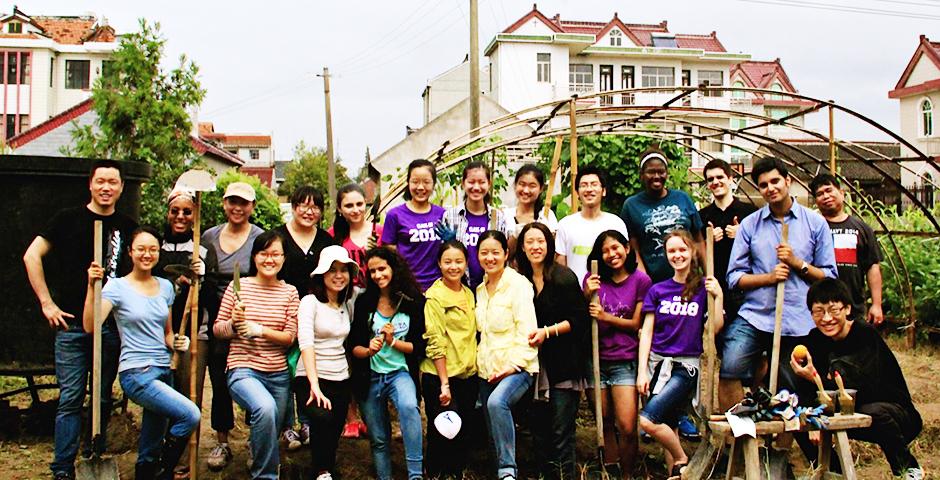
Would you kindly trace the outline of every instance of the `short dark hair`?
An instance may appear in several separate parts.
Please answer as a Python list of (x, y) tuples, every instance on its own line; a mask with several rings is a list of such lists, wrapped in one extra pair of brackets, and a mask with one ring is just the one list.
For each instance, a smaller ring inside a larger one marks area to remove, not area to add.
[(839, 302), (846, 306), (852, 306), (852, 298), (848, 288), (844, 282), (838, 279), (826, 277), (812, 284), (809, 289), (807, 294), (806, 301), (807, 307), (811, 309), (814, 304), (824, 304), (832, 302)]
[(322, 212), (325, 207), (325, 202), (323, 194), (315, 187), (311, 185), (301, 185), (293, 191), (290, 197), (290, 201), (292, 208), (294, 208), (308, 201), (312, 201)]
[(607, 181), (606, 177), (603, 173), (598, 167), (591, 165), (586, 165), (586, 166), (579, 168), (575, 179), (575, 187), (576, 191), (579, 191), (580, 185), (580, 181), (584, 176), (591, 175), (596, 175), (600, 182), (602, 187), (606, 189), (607, 187)]
[(714, 169), (720, 169), (730, 178), (734, 175), (729, 163), (721, 159), (712, 159), (705, 165), (702, 171), (703, 175), (709, 170)]
[(127, 247), (129, 251), (132, 246), (135, 239), (141, 234), (146, 233), (151, 235), (157, 239), (158, 243), (162, 246), (163, 238), (156, 228), (152, 227), (148, 225), (141, 225), (132, 231), (128, 239)]
[(540, 186), (543, 191), (536, 200), (534, 207), (535, 215), (537, 218), (539, 212), (543, 211), (544, 203), (544, 198), (552, 195), (552, 192), (545, 192), (544, 190), (546, 186), (545, 179), (545, 173), (534, 164), (528, 163), (521, 166), (516, 172), (514, 179), (514, 185), (518, 183), (523, 176), (528, 175), (532, 175)]
[[(509, 247), (507, 238), (503, 232), (496, 230), (488, 230), (479, 235), (477, 246), (481, 245), (483, 241), (489, 239), (493, 239), (499, 242), (505, 252), (509, 253)], [(508, 258), (507, 261), (508, 264)]]
[(827, 185), (831, 185), (837, 188), (841, 188), (839, 180), (833, 175), (829, 173), (821, 173), (812, 179), (809, 185), (810, 194), (815, 196), (817, 191), (822, 187)]
[(404, 199), (407, 201), (412, 199), (409, 186), (410, 182), (410, 178), (413, 171), (418, 168), (428, 168), (432, 176), (432, 180), (436, 185), (437, 173), (434, 164), (428, 160), (424, 159), (415, 159), (409, 163), (407, 170), (405, 190), (403, 194)]
[(465, 258), (465, 260), (469, 260), (469, 255), (468, 251), (466, 247), (463, 243), (456, 239), (452, 239), (445, 242), (441, 244), (438, 250), (437, 257), (437, 263), (439, 264), (442, 258), (444, 252), (449, 249), (456, 249), (462, 252)]
[(107, 159), (100, 159), (94, 161), (89, 168), (89, 172), (88, 176), (90, 181), (94, 176), (97, 170), (101, 168), (112, 168), (116, 169), (119, 173), (120, 178), (123, 184), (124, 178), (124, 168), (121, 162), (115, 160)]
[(274, 241), (279, 241), (284, 245), (284, 239), (278, 231), (274, 230), (270, 230), (265, 232), (264, 232), (254, 239), (250, 255), (249, 270), (249, 276), (253, 276), (257, 275), (257, 268), (255, 262), (255, 256), (260, 252), (270, 247)]
[(784, 162), (778, 158), (774, 157), (765, 157), (758, 160), (753, 166), (751, 173), (751, 177), (754, 183), (758, 183), (759, 177), (763, 174), (771, 171), (776, 170), (785, 178), (789, 178), (789, 172)]

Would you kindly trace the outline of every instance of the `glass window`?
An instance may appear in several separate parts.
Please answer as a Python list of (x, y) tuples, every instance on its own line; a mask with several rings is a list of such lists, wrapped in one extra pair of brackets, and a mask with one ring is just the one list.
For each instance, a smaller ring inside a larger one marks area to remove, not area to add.
[[(771, 85), (771, 90), (775, 92), (783, 92), (783, 88), (781, 84), (777, 82), (776, 82)], [(784, 96), (777, 94), (771, 94), (770, 96), (769, 94), (769, 99), (774, 100), (782, 100)]]
[(90, 85), (90, 60), (66, 60), (66, 89), (88, 89)]
[(572, 92), (592, 92), (594, 89), (593, 74), (593, 65), (589, 64), (569, 64), (569, 87)]
[[(745, 98), (745, 96), (746, 92), (742, 91), (733, 91), (732, 93), (732, 97), (734, 98), (741, 99)], [(734, 88), (746, 88), (746, 85), (741, 81), (736, 81), (733, 85)]]
[(16, 84), (17, 82), (18, 55), (17, 52), (8, 52), (6, 56), (7, 56), (7, 84)]
[(551, 53), (537, 53), (537, 81), (551, 83)]
[(922, 128), (921, 130), (922, 136), (933, 136), (932, 103), (929, 99), (924, 99), (921, 104), (921, 118)]
[(253, 160), (257, 160), (260, 158), (260, 154), (258, 149), (250, 149), (249, 151), (250, 159)]
[(49, 87), (53, 87), (54, 85), (54, 72), (55, 60), (54, 58), (50, 58), (49, 71)]
[(114, 61), (110, 60), (103, 60), (102, 62), (101, 73), (103, 77), (107, 77), (113, 74), (114, 70)]
[(670, 87), (675, 85), (675, 76), (673, 67), (653, 67), (643, 66), (641, 72), (641, 87)]
[(610, 46), (622, 46), (622, 33), (617, 29), (612, 29), (609, 35), (610, 39)]
[(770, 109), (769, 112), (771, 118), (775, 120), (778, 120), (787, 116), (788, 115), (788, 111), (784, 109), (781, 109), (777, 108), (775, 109)]
[[(719, 87), (724, 85), (723, 80), (723, 71), (699, 70), (698, 73), (698, 81), (700, 86), (717, 86)], [(723, 91), (706, 91), (702, 94), (707, 97), (719, 97), (723, 96)]]
[(731, 128), (737, 130), (742, 129), (747, 127), (747, 119), (743, 118), (738, 118), (736, 117), (731, 119)]
[(654, 34), (651, 39), (653, 47), (670, 48), (677, 48), (678, 46), (675, 37), (671, 35), (658, 35)]
[(15, 34), (16, 34), (22, 33), (22, 23), (18, 22), (12, 22), (8, 24), (8, 33)]

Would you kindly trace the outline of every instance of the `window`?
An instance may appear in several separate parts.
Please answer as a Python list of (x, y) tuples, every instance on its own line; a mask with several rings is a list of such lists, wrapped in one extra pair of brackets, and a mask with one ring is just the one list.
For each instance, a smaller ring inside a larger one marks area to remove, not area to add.
[(540, 82), (551, 83), (551, 53), (537, 53), (537, 81)]
[(53, 87), (54, 85), (54, 72), (55, 60), (54, 58), (50, 58), (49, 73), (49, 87)]
[(788, 114), (787, 110), (778, 108), (776, 109), (769, 109), (769, 115), (772, 119), (777, 120), (781, 119), (787, 116)]
[(921, 135), (925, 137), (933, 135), (932, 102), (928, 99), (924, 99), (921, 103), (920, 107), (921, 115)]
[(6, 56), (7, 58), (6, 64), (7, 78), (7, 84), (17, 84), (17, 79), (18, 57), (17, 52), (8, 52)]
[[(622, 66), (621, 87), (623, 89), (631, 89), (635, 87), (634, 72), (634, 66)], [(634, 95), (631, 93), (622, 95), (622, 104), (627, 105), (632, 105), (634, 102)]]
[(88, 89), (90, 85), (90, 60), (66, 60), (66, 89)]
[(19, 125), (17, 125), (17, 115), (9, 114), (5, 116), (6, 125), (4, 129), (5, 133), (5, 138), (8, 139), (29, 128), (29, 115), (19, 115)]
[(22, 23), (18, 22), (12, 22), (8, 23), (8, 33), (13, 34), (18, 34), (22, 33)]
[[(686, 87), (691, 86), (691, 70), (681, 70), (681, 86)], [(686, 94), (681, 101), (683, 106), (691, 106), (691, 96)]]
[(7, 52), (5, 55), (0, 52), (0, 57), (6, 57), (6, 84), (28, 84), (27, 80), (30, 75), (30, 56), (29, 52)]
[[(732, 94), (732, 98), (741, 99), (745, 98), (745, 93), (747, 92), (741, 91), (733, 91)], [(733, 85), (734, 88), (746, 88), (745, 84), (744, 83), (740, 81), (736, 81)]]
[(723, 152), (723, 146), (724, 136), (720, 131), (704, 127), (699, 127), (699, 132), (702, 137), (709, 137), (700, 141), (700, 148), (704, 153), (715, 154), (719, 154)]
[(594, 90), (593, 75), (593, 65), (587, 64), (569, 64), (569, 87), (570, 91), (578, 93), (583, 92), (591, 92)]
[(731, 119), (731, 128), (737, 130), (739, 130), (747, 127), (747, 119), (745, 118), (738, 118), (736, 117)]
[(622, 33), (617, 29), (611, 30), (609, 35), (610, 39), (610, 46), (622, 46)]
[[(771, 90), (775, 92), (781, 92), (784, 90), (783, 89), (780, 83), (776, 82), (771, 85)], [(768, 96), (770, 100), (782, 100), (784, 96), (777, 94), (772, 94)]]
[(249, 155), (251, 160), (259, 160), (260, 156), (259, 150), (257, 149), (250, 149), (249, 151)]
[[(700, 86), (723, 86), (723, 71), (698, 70), (698, 81)], [(709, 91), (707, 90), (702, 94), (707, 97), (723, 97), (723, 91)]]
[(642, 87), (669, 87), (674, 86), (674, 67), (651, 67), (643, 66), (641, 72), (641, 83)]
[[(614, 89), (613, 72), (613, 65), (601, 65), (599, 68), (600, 91), (609, 91)], [(611, 105), (613, 102), (613, 95), (609, 95), (601, 97), (601, 105)]]
[(670, 34), (658, 34), (654, 33), (651, 38), (653, 47), (668, 48), (678, 48), (678, 46), (674, 35)]

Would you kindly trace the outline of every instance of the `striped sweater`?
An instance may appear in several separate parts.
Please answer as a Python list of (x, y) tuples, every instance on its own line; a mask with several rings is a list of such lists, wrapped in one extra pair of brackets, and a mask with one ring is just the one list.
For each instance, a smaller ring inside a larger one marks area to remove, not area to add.
[[(214, 325), (214, 333), (218, 338), (232, 338), (227, 363), (227, 370), (244, 367), (263, 372), (277, 372), (285, 370), (287, 366), (285, 353), (288, 348), (262, 338), (241, 338), (234, 329), (231, 319), (235, 301), (234, 292), (230, 283), (221, 300), (218, 316)], [(297, 329), (297, 315), (299, 300), (296, 288), (282, 281), (276, 286), (264, 286), (259, 284), (253, 276), (242, 280), (240, 296), (245, 308), (247, 320), (256, 322), (269, 329), (285, 331), (296, 337)]]

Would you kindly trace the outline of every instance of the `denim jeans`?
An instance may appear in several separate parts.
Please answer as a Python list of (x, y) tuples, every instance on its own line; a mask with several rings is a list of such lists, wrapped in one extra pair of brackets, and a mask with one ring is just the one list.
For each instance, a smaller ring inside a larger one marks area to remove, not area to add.
[(548, 401), (535, 401), (532, 406), (531, 429), (535, 446), (535, 454), (543, 477), (547, 479), (573, 479), (578, 478), (576, 474), (575, 437), (576, 425), (575, 421), (579, 405), (581, 392), (570, 388), (565, 389), (550, 387)]
[(392, 467), (390, 455), (390, 429), (388, 407), (389, 398), (393, 402), (398, 413), (404, 444), (408, 475), (408, 479), (421, 479), (423, 458), (422, 445), (422, 427), (417, 398), (417, 390), (412, 378), (407, 370), (400, 370), (387, 374), (379, 374), (372, 371), (370, 386), (367, 398), (361, 403), (361, 412), (368, 428), (377, 478), (381, 480), (392, 479)]
[[(653, 423), (658, 424), (666, 424), (673, 428), (677, 427), (679, 420), (687, 411), (692, 397), (698, 384), (699, 369), (692, 366), (687, 366), (675, 361), (672, 366), (671, 374), (667, 382), (658, 393), (651, 396), (640, 414)], [(658, 370), (650, 376), (655, 380)]]
[(279, 434), (285, 428), (287, 415), (288, 401), (290, 397), (290, 377), (287, 369), (277, 372), (262, 372), (250, 368), (242, 367), (229, 370), (227, 374), (229, 389), (234, 400), (247, 411), (250, 419), (250, 434), (249, 441), (253, 459), (250, 471), (252, 479), (277, 479), (279, 462)]
[(163, 440), (169, 422), (169, 434), (178, 437), (187, 437), (196, 427), (200, 419), (200, 410), (195, 404), (172, 387), (173, 372), (167, 367), (151, 366), (131, 369), (120, 372), (120, 384), (128, 397), (143, 408), (138, 447), (137, 464), (160, 461)]
[(502, 478), (508, 475), (517, 476), (517, 468), (515, 454), (515, 427), (511, 409), (522, 397), (534, 383), (534, 377), (527, 372), (523, 371), (505, 377), (496, 384), (492, 384), (481, 378), (480, 391), (480, 397), (484, 410), (485, 417), (496, 452), (497, 462), (497, 478)]
[[(74, 474), (74, 463), (77, 455), (82, 428), (81, 414), (87, 386), (89, 384), (92, 367), (93, 336), (79, 329), (74, 328), (67, 331), (57, 331), (55, 342), (55, 371), (60, 390), (59, 401), (55, 419), (54, 460), (49, 466), (53, 474), (58, 473)], [(108, 421), (111, 409), (111, 391), (117, 372), (120, 349), (120, 339), (112, 321), (107, 321), (102, 328), (102, 366), (101, 377), (102, 383), (101, 410), (102, 432), (100, 448), (104, 449)], [(86, 428), (86, 437), (92, 429)]]

